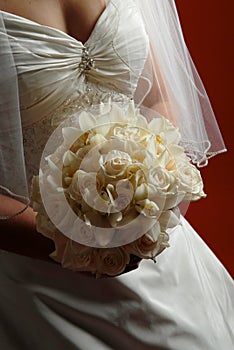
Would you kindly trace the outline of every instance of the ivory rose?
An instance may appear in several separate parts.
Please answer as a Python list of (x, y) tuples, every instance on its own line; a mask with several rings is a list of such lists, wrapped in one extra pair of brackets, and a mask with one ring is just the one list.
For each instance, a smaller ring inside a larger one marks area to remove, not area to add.
[(125, 269), (127, 264), (130, 262), (130, 256), (126, 250), (121, 247), (116, 247), (118, 248), (112, 248), (100, 249), (97, 256), (97, 274), (106, 274), (110, 276), (113, 276), (121, 274)]
[[(144, 235), (137, 240), (131, 243), (126, 246), (126, 250), (131, 254), (138, 256), (141, 258), (146, 259), (155, 258), (164, 243), (166, 248), (168, 238), (166, 234), (162, 234), (161, 229), (159, 223), (156, 223), (151, 230), (149, 230), (147, 234)], [(160, 243), (158, 239), (160, 235)]]
[(193, 165), (190, 162), (186, 161), (187, 162), (182, 162), (178, 164), (176, 172), (176, 174), (180, 182), (179, 189), (185, 192), (184, 200), (197, 200), (201, 198), (206, 196), (203, 190), (203, 183), (199, 170)]
[(131, 156), (127, 153), (115, 150), (112, 151), (105, 155), (100, 157), (99, 163), (104, 174), (107, 178), (114, 178), (115, 180), (124, 179), (126, 176), (127, 169), (128, 167), (132, 162)]
[(62, 260), (62, 267), (70, 269), (76, 271), (83, 271), (96, 272), (96, 262), (95, 260), (96, 256), (96, 252), (94, 248), (85, 246), (73, 241), (68, 241), (64, 253)]

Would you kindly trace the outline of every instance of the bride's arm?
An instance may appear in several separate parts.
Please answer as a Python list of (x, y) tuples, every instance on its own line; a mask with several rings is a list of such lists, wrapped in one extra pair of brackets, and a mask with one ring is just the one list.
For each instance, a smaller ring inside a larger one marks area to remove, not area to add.
[[(43, 236), (36, 232), (35, 218), (35, 214), (30, 206), (23, 213), (19, 215), (14, 218), (7, 220), (0, 220), (0, 249), (1, 249), (23, 255), (41, 259), (43, 260), (52, 261), (49, 257), (49, 255), (53, 250), (53, 245), (51, 241)], [(21, 210), (24, 208), (24, 204), (9, 197), (0, 194), (0, 209), (1, 215), (9, 215)]]
[(161, 72), (157, 61), (156, 56), (152, 50), (150, 50), (150, 53), (146, 62), (146, 71), (150, 72), (151, 83), (152, 85), (150, 90), (143, 102), (144, 106), (153, 110), (165, 117), (169, 119), (171, 122), (176, 124), (175, 119), (176, 121), (176, 112), (175, 108), (176, 107), (172, 108), (168, 94), (164, 78)]

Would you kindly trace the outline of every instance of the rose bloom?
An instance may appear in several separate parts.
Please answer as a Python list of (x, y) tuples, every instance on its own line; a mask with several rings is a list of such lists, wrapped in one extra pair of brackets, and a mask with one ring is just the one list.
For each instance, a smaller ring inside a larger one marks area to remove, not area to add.
[(80, 271), (95, 272), (96, 270), (96, 261), (95, 263), (96, 249), (94, 248), (85, 246), (67, 239), (67, 243), (65, 251), (61, 262), (63, 267), (75, 271)]
[(199, 171), (195, 166), (188, 162), (182, 162), (184, 163), (179, 163), (177, 167), (177, 175), (180, 181), (179, 191), (180, 190), (184, 191), (183, 190), (187, 192), (184, 198), (184, 200), (197, 200), (201, 198), (206, 196), (203, 190), (203, 182)]
[(150, 133), (146, 130), (140, 127), (136, 126), (127, 125), (125, 126), (116, 126), (113, 131), (114, 136), (118, 138), (130, 141), (136, 143), (141, 144), (146, 147), (147, 147), (149, 141), (152, 137), (152, 134)]
[(178, 190), (178, 182), (175, 176), (172, 174), (166, 169), (159, 167), (157, 167), (149, 170), (149, 183), (155, 186), (157, 190), (157, 191), (165, 193), (176, 193)]
[(151, 188), (152, 187), (150, 194), (150, 199), (156, 202), (161, 210), (167, 210), (179, 205), (184, 198), (185, 192), (181, 188), (179, 191), (179, 181), (174, 174), (170, 172), (166, 169), (159, 167), (157, 167), (150, 170), (148, 180)]
[(159, 224), (157, 221), (156, 224), (144, 235), (135, 241), (125, 246), (126, 250), (131, 254), (135, 255), (141, 258), (146, 259), (154, 258), (157, 255), (160, 248), (159, 241), (158, 243), (158, 238), (161, 234), (164, 235), (164, 233), (161, 233), (161, 229)]
[(159, 249), (158, 243), (156, 240), (155, 242), (146, 234), (133, 243), (130, 244), (126, 246), (126, 250), (131, 254), (135, 255), (141, 258), (146, 259), (154, 258), (157, 254)]
[(113, 276), (121, 274), (125, 269), (127, 264), (129, 264), (130, 260), (130, 256), (126, 251), (125, 249), (121, 247), (116, 247), (118, 248), (111, 248), (99, 249), (96, 260), (97, 271), (97, 275), (105, 274), (111, 276)]
[(126, 174), (128, 166), (132, 163), (131, 157), (126, 153), (120, 151), (114, 150), (105, 155), (100, 157), (100, 161), (99, 162), (102, 169), (105, 177), (109, 178), (113, 178), (116, 180), (126, 178)]

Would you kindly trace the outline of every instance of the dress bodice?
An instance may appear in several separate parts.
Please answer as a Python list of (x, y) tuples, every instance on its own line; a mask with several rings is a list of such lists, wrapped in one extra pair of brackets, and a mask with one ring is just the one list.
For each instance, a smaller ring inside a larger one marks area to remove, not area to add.
[(79, 109), (85, 107), (105, 101), (111, 98), (116, 101), (123, 101), (133, 97), (139, 77), (143, 69), (148, 53), (148, 40), (143, 23), (132, 0), (125, 1), (117, 0), (111, 0), (99, 18), (88, 40), (84, 44), (60, 30), (46, 26), (13, 14), (2, 12), (6, 28), (13, 54), (18, 77), (20, 105), (24, 142), (25, 159), (28, 179), (30, 183), (33, 174), (37, 174), (41, 155), (47, 140), (56, 126), (60, 122)]

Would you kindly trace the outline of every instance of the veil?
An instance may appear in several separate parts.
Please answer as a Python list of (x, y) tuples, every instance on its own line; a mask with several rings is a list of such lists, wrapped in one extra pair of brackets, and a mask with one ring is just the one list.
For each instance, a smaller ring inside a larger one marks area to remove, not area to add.
[(4, 208), (4, 215), (0, 211), (0, 220), (6, 220), (22, 213), (29, 205), (30, 201), (26, 175), (23, 146), (23, 142), (20, 112), (18, 88), (17, 73), (10, 45), (4, 24), (2, 15), (0, 12), (0, 70), (1, 68), (0, 77), (0, 170), (0, 195), (6, 195), (16, 199), (25, 204), (23, 209), (19, 209), (15, 212), (9, 214), (7, 208)]
[[(200, 167), (207, 165), (208, 159), (226, 150), (218, 125), (207, 94), (185, 43), (176, 7), (174, 0), (146, 0), (148, 1), (134, 0), (142, 15), (149, 38), (151, 47), (150, 58), (142, 75), (147, 77), (151, 84), (151, 88), (144, 101), (150, 108), (169, 118), (179, 129), (182, 136), (182, 144), (193, 163)], [(138, 94), (137, 98), (144, 96), (145, 83), (139, 83), (137, 92)]]
[[(170, 119), (180, 130), (182, 138), (182, 145), (193, 162), (199, 166), (207, 165), (208, 159), (217, 154), (226, 151), (225, 146), (207, 94), (191, 58), (185, 43), (174, 0), (132, 0), (133, 4), (138, 7), (142, 17), (145, 29), (148, 35), (150, 43), (150, 52), (143, 71), (140, 76), (134, 98), (136, 104), (151, 118), (160, 114)], [(0, 194), (10, 196), (24, 203), (24, 209), (13, 213), (5, 214), (7, 208), (4, 208), (4, 216), (0, 211), (0, 220), (6, 220), (19, 214), (28, 207), (30, 200), (25, 167), (24, 154), (17, 75), (17, 70), (12, 52), (10, 43), (1, 11), (0, 13), (0, 67), (1, 71), (0, 80)], [(136, 78), (132, 64), (132, 78)], [(129, 57), (130, 64), (131, 68), (131, 57)]]

